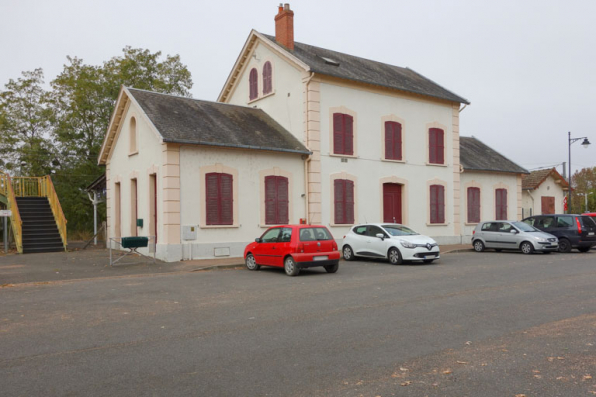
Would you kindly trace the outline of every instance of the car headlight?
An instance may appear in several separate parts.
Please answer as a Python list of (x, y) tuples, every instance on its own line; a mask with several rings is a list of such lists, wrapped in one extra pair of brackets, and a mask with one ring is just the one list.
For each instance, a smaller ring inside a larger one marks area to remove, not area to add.
[(401, 242), (400, 240), (401, 245), (406, 248), (415, 248), (416, 246), (416, 244), (411, 243), (407, 241), (402, 240)]
[(543, 238), (537, 237), (537, 240), (540, 242), (544, 242), (548, 241), (547, 239)]

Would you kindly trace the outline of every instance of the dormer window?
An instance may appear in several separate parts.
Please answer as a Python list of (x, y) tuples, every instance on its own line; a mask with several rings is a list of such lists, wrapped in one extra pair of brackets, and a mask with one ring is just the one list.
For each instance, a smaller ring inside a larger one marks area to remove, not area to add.
[(268, 61), (264, 64), (263, 69), (263, 95), (268, 94), (272, 92), (272, 67), (271, 62)]
[(129, 130), (129, 154), (133, 154), (138, 153), (137, 142), (137, 135), (136, 120), (133, 116), (130, 121)]
[(250, 71), (249, 80), (249, 100), (253, 100), (257, 98), (258, 96), (258, 73), (256, 68), (254, 68)]

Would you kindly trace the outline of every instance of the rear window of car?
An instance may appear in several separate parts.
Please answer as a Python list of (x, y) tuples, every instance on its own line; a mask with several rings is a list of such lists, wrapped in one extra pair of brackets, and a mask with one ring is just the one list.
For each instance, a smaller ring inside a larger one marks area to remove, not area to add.
[(361, 226), (357, 226), (353, 228), (354, 233), (361, 235), (365, 235), (366, 234), (367, 226), (365, 225)]
[(561, 216), (557, 218), (557, 227), (561, 227), (564, 228), (573, 226), (573, 217), (569, 216)]
[(331, 240), (332, 236), (327, 229), (323, 227), (317, 228), (302, 228), (300, 231), (300, 241), (318, 241)]
[(491, 231), (492, 223), (484, 223), (481, 230), (484, 231)]
[(582, 216), (578, 218), (580, 218), (583, 226), (586, 227), (596, 227), (596, 222), (593, 217), (587, 216)]

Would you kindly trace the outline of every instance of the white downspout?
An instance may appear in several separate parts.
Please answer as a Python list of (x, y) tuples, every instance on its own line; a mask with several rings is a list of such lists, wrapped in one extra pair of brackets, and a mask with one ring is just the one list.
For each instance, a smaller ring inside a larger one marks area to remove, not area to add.
[[(309, 209), (309, 175), (308, 168), (311, 160), (311, 156), (310, 154), (304, 162), (304, 169), (305, 191), (305, 216), (306, 224), (310, 224)], [(308, 108), (309, 84), (315, 75), (312, 71), (311, 74), (308, 78), (305, 83), (305, 96), (306, 94), (305, 103), (305, 113), (306, 117), (305, 124), (306, 146), (310, 150), (308, 143), (308, 123), (309, 119)]]

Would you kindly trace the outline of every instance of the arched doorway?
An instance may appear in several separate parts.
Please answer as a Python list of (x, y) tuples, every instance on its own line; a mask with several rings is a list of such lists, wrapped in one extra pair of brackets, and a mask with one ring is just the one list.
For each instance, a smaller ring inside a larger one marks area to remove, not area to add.
[(392, 223), (402, 223), (402, 189), (403, 185), (395, 183), (383, 183), (383, 222)]

